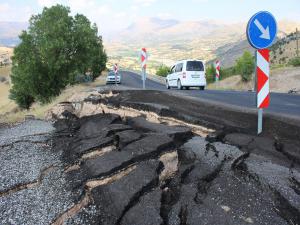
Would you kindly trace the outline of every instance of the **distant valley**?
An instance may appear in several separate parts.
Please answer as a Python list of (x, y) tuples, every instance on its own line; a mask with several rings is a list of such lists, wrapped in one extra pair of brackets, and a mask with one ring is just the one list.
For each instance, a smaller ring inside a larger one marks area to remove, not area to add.
[[(161, 64), (171, 65), (175, 61), (186, 58), (191, 58), (202, 59), (208, 62), (217, 58), (221, 60), (224, 67), (229, 67), (233, 65), (238, 57), (242, 55), (244, 51), (254, 52), (254, 49), (247, 43), (245, 31), (246, 27), (246, 23), (241, 23), (229, 24), (211, 20), (195, 21), (186, 21), (182, 22), (175, 20), (164, 20), (156, 18), (145, 18), (133, 24), (126, 29), (104, 40), (111, 64), (116, 62), (126, 68), (130, 68), (136, 70), (140, 70), (138, 58), (139, 51), (142, 47), (146, 47), (149, 51), (149, 67), (150, 73), (155, 73), (157, 67)], [(283, 38), (295, 31), (296, 27), (300, 28), (300, 23), (289, 21), (279, 21), (278, 25), (279, 27), (278, 38)]]
[[(149, 53), (148, 72), (154, 73), (159, 65), (163, 64), (170, 65), (176, 61), (181, 59), (190, 58), (202, 59), (209, 63), (217, 58), (221, 60), (224, 67), (232, 66), (237, 58), (246, 50), (254, 52), (253, 48), (247, 42), (245, 33), (246, 23), (240, 23), (230, 24), (212, 20), (192, 21), (181, 21), (169, 19), (149, 18), (143, 18), (123, 30), (109, 34), (103, 37), (106, 50), (109, 57), (109, 62), (108, 67), (111, 67), (113, 63), (119, 63), (120, 67), (136, 70), (140, 70), (139, 56), (139, 52), (142, 47), (146, 47)], [(19, 22), (0, 22), (0, 46), (13, 47), (19, 43), (18, 35), (27, 28), (28, 24)], [(300, 28), (300, 23), (289, 21), (279, 21), (279, 38), (282, 38), (295, 31), (296, 27)], [(289, 47), (292, 53), (294, 44), (289, 43)], [(278, 57), (273, 63), (280, 63)], [(281, 45), (281, 49), (286, 47)]]

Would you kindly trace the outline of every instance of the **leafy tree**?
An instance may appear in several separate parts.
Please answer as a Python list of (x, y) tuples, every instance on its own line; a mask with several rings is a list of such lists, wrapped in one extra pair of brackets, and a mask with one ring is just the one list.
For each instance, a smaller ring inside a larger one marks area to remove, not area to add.
[(237, 72), (241, 74), (242, 80), (242, 81), (246, 82), (250, 80), (251, 80), (251, 75), (254, 71), (255, 61), (254, 63), (254, 58), (249, 51), (245, 51), (243, 55), (236, 61), (235, 70)]
[(213, 83), (215, 81), (216, 71), (215, 66), (212, 64), (206, 67), (206, 75), (207, 83)]
[(165, 77), (169, 74), (171, 73), (171, 71), (169, 67), (165, 65), (161, 64), (163, 65), (160, 65), (156, 73), (156, 75), (160, 76)]
[(94, 80), (101, 72), (105, 67), (107, 57), (104, 51), (101, 37), (98, 37), (98, 30), (96, 25), (91, 26), (90, 21), (83, 15), (70, 16), (70, 9), (61, 5), (57, 5), (50, 8), (44, 8), (42, 13), (31, 17), (29, 25), (28, 31), (23, 31), (20, 36), (21, 44), (15, 48), (14, 52), (12, 72), (12, 80), (13, 86), (11, 90), (11, 99), (15, 100), (20, 107), (25, 108), (29, 108), (34, 101), (39, 101), (42, 103), (46, 103), (56, 96), (69, 84), (75, 83), (75, 76), (78, 74), (84, 74), (90, 70)]

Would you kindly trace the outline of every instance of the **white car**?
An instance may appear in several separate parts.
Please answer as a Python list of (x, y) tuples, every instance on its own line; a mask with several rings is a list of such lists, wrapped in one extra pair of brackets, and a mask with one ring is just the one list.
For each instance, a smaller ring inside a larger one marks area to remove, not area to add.
[(115, 74), (114, 72), (110, 71), (107, 76), (106, 80), (106, 84), (116, 84), (114, 83), (120, 84), (121, 82), (121, 77), (120, 73)]
[(207, 84), (206, 79), (204, 62), (200, 60), (181, 60), (183, 61), (178, 61), (171, 69), (171, 74), (169, 74), (166, 78), (166, 86), (169, 90), (172, 87), (176, 87), (181, 90), (184, 86), (184, 88), (188, 89), (191, 87), (198, 87), (201, 89), (199, 90), (204, 90)]

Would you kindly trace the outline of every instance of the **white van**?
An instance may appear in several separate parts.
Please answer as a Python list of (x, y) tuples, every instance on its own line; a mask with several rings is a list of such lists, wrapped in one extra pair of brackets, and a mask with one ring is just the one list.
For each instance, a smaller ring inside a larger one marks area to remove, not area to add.
[(184, 86), (184, 88), (188, 89), (191, 87), (198, 87), (201, 89), (199, 90), (204, 90), (206, 86), (205, 66), (203, 61), (199, 60), (181, 60), (183, 61), (178, 61), (171, 69), (171, 74), (169, 74), (166, 78), (166, 86), (169, 90), (172, 87), (176, 87), (181, 90)]

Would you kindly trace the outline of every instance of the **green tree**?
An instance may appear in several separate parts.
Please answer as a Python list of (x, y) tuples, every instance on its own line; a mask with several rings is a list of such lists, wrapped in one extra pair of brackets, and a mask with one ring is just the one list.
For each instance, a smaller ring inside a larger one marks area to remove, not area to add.
[(254, 64), (255, 66), (254, 58), (250, 52), (246, 51), (245, 51), (243, 55), (236, 61), (235, 70), (237, 72), (241, 75), (242, 79), (242, 81), (246, 82), (250, 80), (251, 80), (251, 76), (254, 71)]
[(213, 83), (215, 81), (216, 73), (216, 69), (214, 65), (212, 64), (211, 64), (207, 66), (206, 69), (206, 75), (207, 83)]
[(98, 30), (96, 25), (91, 26), (90, 21), (83, 15), (70, 16), (70, 9), (61, 5), (57, 5), (50, 8), (44, 8), (42, 13), (31, 17), (28, 30), (23, 32), (20, 36), (21, 44), (15, 48), (14, 52), (12, 72), (12, 80), (13, 86), (11, 90), (11, 99), (15, 100), (20, 107), (25, 108), (29, 108), (34, 101), (38, 101), (42, 103), (46, 103), (56, 96), (69, 84), (74, 84), (76, 74), (85, 74), (87, 71), (91, 71), (94, 80), (105, 67), (107, 59), (102, 43), (101, 37), (98, 37)]
[(165, 77), (169, 74), (171, 73), (170, 68), (168, 66), (161, 64), (163, 65), (160, 65), (156, 73), (156, 75), (160, 76)]

